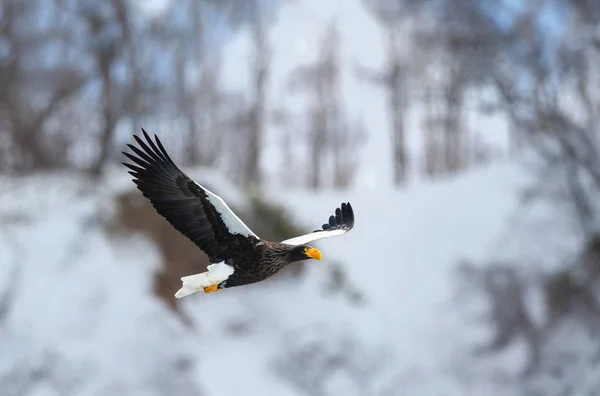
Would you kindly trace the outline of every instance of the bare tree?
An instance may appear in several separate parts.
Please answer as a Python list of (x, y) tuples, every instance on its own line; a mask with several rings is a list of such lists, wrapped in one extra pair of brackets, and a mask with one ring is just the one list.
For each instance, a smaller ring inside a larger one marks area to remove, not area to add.
[(371, 82), (380, 85), (387, 91), (388, 103), (388, 113), (391, 123), (390, 139), (391, 143), (390, 147), (392, 152), (392, 175), (394, 185), (398, 186), (403, 184), (406, 180), (410, 162), (406, 145), (405, 124), (410, 103), (409, 94), (410, 70), (411, 64), (403, 55), (400, 49), (403, 44), (398, 38), (405, 36), (398, 28), (405, 20), (390, 12), (387, 7), (390, 3), (376, 2), (369, 5), (382, 24), (387, 38), (386, 44), (387, 48), (387, 54), (385, 70), (381, 71), (366, 70), (363, 66), (359, 70), (359, 75)]
[[(51, 42), (60, 46), (67, 46), (71, 44), (71, 38), (67, 29), (60, 23), (51, 24), (36, 31), (29, 31), (17, 28), (22, 24), (37, 25), (36, 18), (43, 8), (37, 2), (28, 0), (23, 1), (3, 0), (0, 18), (0, 34), (4, 39), (9, 52), (0, 66), (0, 81), (2, 88), (0, 95), (0, 125), (7, 134), (3, 145), (4, 152), (0, 160), (2, 165), (22, 171), (28, 171), (48, 167), (66, 166), (66, 153), (72, 142), (58, 137), (51, 139), (44, 132), (44, 125), (78, 92), (85, 82), (85, 75), (79, 66), (62, 63), (57, 67), (50, 69), (41, 62), (31, 61), (42, 59), (41, 54)], [(55, 3), (51, 1), (49, 8), (56, 7)], [(57, 17), (55, 13), (51, 13), (49, 17)]]
[(227, 128), (228, 121), (237, 110), (235, 104), (237, 98), (237, 94), (227, 92), (220, 86), (219, 81), (221, 67), (219, 54), (213, 53), (210, 61), (205, 62), (199, 89), (201, 95), (198, 106), (204, 111), (200, 112), (203, 116), (200, 124), (200, 128), (202, 132), (200, 136), (200, 164), (207, 166), (213, 166), (218, 165), (219, 156), (223, 151), (224, 138)]
[[(190, 14), (190, 25), (179, 26), (173, 35), (172, 45), (174, 53), (177, 102), (186, 121), (187, 126), (186, 153), (187, 161), (191, 164), (211, 165), (215, 159), (213, 153), (217, 152), (217, 147), (210, 145), (210, 136), (219, 135), (217, 131), (211, 130), (208, 124), (215, 115), (215, 105), (221, 95), (218, 89), (218, 52), (214, 49), (208, 50), (208, 41), (207, 37), (210, 33), (210, 26), (207, 19), (205, 8), (205, 4), (199, 1), (188, 1), (181, 5), (188, 9)], [(187, 39), (193, 36), (193, 40)]]
[[(518, 267), (509, 263), (503, 263), (493, 262), (482, 268), (473, 265), (465, 262), (460, 265), (459, 272), (463, 285), (478, 289), (477, 292), (482, 293), (489, 304), (489, 310), (483, 319), (486, 323), (490, 323), (494, 333), (491, 339), (483, 345), (477, 346), (474, 351), (476, 355), (484, 355), (497, 352), (520, 340), (527, 345), (529, 353), (529, 359), (524, 370), (526, 374), (534, 372), (539, 367), (541, 356), (541, 346), (543, 339), (543, 331), (532, 318), (526, 304), (526, 293), (529, 286), (527, 277), (518, 271)], [(462, 291), (468, 288), (463, 286)]]
[(298, 153), (298, 141), (303, 139), (299, 138), (303, 132), (299, 127), (292, 113), (283, 106), (274, 110), (272, 115), (274, 124), (279, 131), (278, 136), (278, 145), (282, 158), (279, 170), (279, 178), (282, 184), (289, 187), (293, 186), (298, 183), (298, 179), (304, 178), (303, 170), (301, 164), (301, 153)]
[(121, 115), (119, 111), (116, 84), (114, 80), (114, 66), (123, 48), (125, 36), (129, 31), (128, 10), (125, 0), (112, 0), (110, 4), (113, 17), (105, 15), (103, 8), (96, 5), (86, 4), (81, 12), (88, 25), (92, 40), (91, 46), (102, 88), (102, 118), (103, 124), (100, 137), (100, 147), (97, 159), (90, 169), (91, 174), (99, 176), (111, 153), (111, 146), (116, 125)]
[(479, 48), (490, 45), (486, 35), (488, 30), (476, 7), (471, 5), (470, 0), (457, 0), (455, 4), (444, 4), (436, 11), (443, 22), (433, 26), (426, 26), (416, 31), (415, 38), (418, 48), (423, 49), (425, 53), (419, 57), (420, 64), (419, 68), (426, 80), (422, 81), (425, 92), (422, 103), (424, 107), (425, 144), (424, 149), (426, 174), (432, 176), (440, 174), (455, 173), (468, 166), (471, 159), (469, 128), (465, 115), (466, 98), (469, 93), (481, 89), (485, 84), (481, 76), (491, 60), (483, 57)]
[(337, 59), (338, 35), (334, 26), (329, 26), (321, 44), (319, 60), (314, 64), (301, 66), (296, 69), (290, 77), (290, 89), (295, 90), (303, 90), (309, 94), (311, 101), (306, 111), (307, 126), (306, 143), (310, 165), (308, 177), (308, 185), (315, 190), (324, 184), (326, 152), (332, 129), (337, 121), (338, 109), (337, 87), (338, 69)]
[[(203, 9), (200, 1), (192, 1), (190, 5), (191, 9), (193, 38), (193, 60), (194, 70), (196, 74), (200, 74), (199, 80), (202, 81), (206, 79), (205, 73), (206, 69), (204, 64), (205, 58), (205, 29), (203, 17)], [(197, 163), (201, 161), (200, 146), (200, 133), (197, 118), (197, 112), (201, 110), (198, 105), (198, 97), (202, 91), (198, 90), (185, 98), (186, 102), (184, 106), (189, 125), (189, 155), (188, 160), (192, 163)], [(204, 135), (208, 131), (202, 131)]]
[[(427, 176), (457, 172), (466, 167), (474, 160), (469, 123), (466, 114), (466, 107), (474, 102), (476, 93), (490, 87), (489, 70), (493, 69), (497, 54), (502, 51), (503, 33), (486, 9), (495, 5), (488, 1), (480, 2), (465, 0), (418, 2), (410, 0), (364, 0), (368, 7), (380, 21), (388, 43), (388, 54), (385, 71), (370, 73), (368, 77), (387, 88), (388, 106), (392, 128), (391, 133), (394, 182), (401, 184), (411, 161), (406, 156), (404, 124), (407, 116), (413, 109), (420, 111), (423, 136), (423, 168)], [(399, 47), (405, 50), (403, 55)]]
[(360, 150), (360, 147), (365, 143), (367, 134), (366, 129), (360, 120), (347, 121), (345, 118), (341, 118), (339, 126), (333, 132), (330, 141), (330, 149), (333, 165), (333, 186), (340, 188), (345, 188), (351, 186), (354, 180), (360, 162), (357, 154)]
[(434, 107), (435, 107), (433, 83), (427, 80), (424, 84), (423, 110), (422, 127), (424, 131), (424, 171), (425, 175), (432, 177), (443, 172), (444, 165), (443, 160), (443, 141), (440, 135), (438, 125), (437, 114)]
[[(214, 1), (215, 5), (223, 8), (232, 25), (247, 27), (252, 39), (252, 59), (250, 63), (251, 90), (248, 95), (243, 95), (245, 100), (240, 100), (241, 95), (235, 99), (236, 114), (228, 121), (229, 127), (228, 138), (237, 142), (229, 154), (231, 159), (229, 167), (234, 178), (248, 188), (260, 188), (262, 181), (261, 159), (264, 142), (264, 135), (269, 112), (266, 91), (270, 69), (271, 57), (269, 39), (269, 27), (273, 9), (273, 2), (269, 0), (229, 0), (225, 1)], [(223, 94), (220, 100), (218, 96), (207, 100), (214, 104), (223, 100)], [(204, 84), (209, 85), (214, 81), (214, 74), (209, 76)]]
[(389, 105), (388, 110), (391, 115), (393, 128), (392, 135), (393, 172), (394, 182), (397, 186), (404, 183), (406, 180), (409, 162), (407, 152), (405, 132), (405, 126), (406, 110), (408, 105), (407, 94), (408, 68), (403, 60), (401, 60), (398, 48), (397, 32), (392, 29), (388, 29), (388, 65), (389, 69), (386, 80), (389, 92)]
[(268, 40), (266, 20), (266, 10), (261, 0), (253, 0), (249, 3), (254, 51), (254, 60), (252, 64), (252, 93), (253, 97), (249, 113), (249, 132), (247, 150), (247, 160), (245, 168), (244, 180), (247, 185), (253, 187), (261, 185), (261, 174), (260, 163), (263, 144), (264, 129), (266, 120), (266, 85), (268, 77), (270, 60), (270, 54)]
[[(10, 52), (0, 67), (0, 80), (4, 89), (0, 93), (0, 127), (9, 133), (0, 136), (0, 166), (25, 171), (48, 167), (80, 165), (94, 175), (100, 175), (105, 166), (119, 153), (114, 147), (117, 129), (129, 122), (135, 132), (142, 121), (148, 129), (162, 128), (161, 134), (181, 149), (188, 162), (210, 166), (220, 165), (225, 139), (235, 137), (244, 151), (235, 155), (238, 177), (252, 184), (261, 184), (260, 161), (268, 112), (266, 97), (270, 58), (268, 40), (269, 19), (275, 3), (269, 0), (187, 1), (175, 7), (167, 7), (163, 13), (149, 16), (135, 12), (131, 0), (117, 0), (101, 3), (85, 0), (70, 2), (59, 0), (31, 1), (0, 0), (2, 8), (0, 30)], [(243, 103), (239, 92), (224, 92), (219, 81), (221, 35), (213, 35), (211, 29), (222, 29), (224, 24), (232, 30), (249, 25), (253, 36), (255, 58), (251, 65), (253, 82), (249, 100)], [(43, 52), (57, 44), (64, 55), (64, 63), (48, 66)], [(182, 122), (187, 130), (182, 135), (179, 123), (175, 134), (164, 130), (159, 124)], [(49, 10), (56, 23), (47, 23), (38, 15)], [(16, 29), (16, 25), (36, 27), (31, 29)]]
[[(597, 369), (597, 349), (595, 344), (585, 346), (594, 350), (595, 357), (590, 361), (587, 353), (572, 345), (555, 346), (566, 328), (597, 337), (600, 312), (597, 296), (600, 262), (598, 228), (600, 209), (597, 198), (600, 188), (600, 160), (597, 117), (600, 99), (594, 83), (600, 75), (598, 64), (600, 53), (594, 32), (600, 20), (600, 7), (595, 3), (564, 0), (561, 5), (569, 10), (571, 17), (560, 20), (564, 34), (557, 38), (549, 38), (539, 15), (550, 2), (534, 2), (518, 12), (509, 32), (497, 30), (490, 26), (486, 31), (498, 52), (488, 70), (489, 84), (496, 89), (498, 100), (490, 106), (508, 116), (520, 146), (527, 147), (537, 154), (538, 182), (528, 189), (526, 203), (535, 203), (537, 198), (554, 205), (555, 217), (563, 215), (565, 231), (581, 235), (582, 244), (575, 253), (564, 258), (562, 268), (539, 277), (536, 281), (542, 285), (544, 310), (549, 314), (531, 333), (532, 361), (528, 374), (536, 374), (527, 383), (524, 394), (567, 394), (582, 388), (578, 375)], [(488, 286), (492, 317), (497, 336), (492, 346), (501, 350), (518, 335), (525, 336), (524, 330), (534, 321), (515, 297), (526, 293), (524, 277), (513, 268), (503, 296), (492, 296), (501, 289)], [(539, 377), (555, 380), (551, 390), (544, 389)], [(569, 355), (569, 365), (564, 365), (565, 355)], [(480, 271), (492, 275), (491, 269)]]
[(444, 101), (445, 107), (444, 122), (445, 148), (444, 152), (445, 166), (445, 170), (450, 173), (454, 173), (463, 167), (468, 158), (468, 151), (466, 147), (466, 126), (464, 122), (463, 115), (464, 98), (466, 86), (466, 72), (463, 64), (460, 59), (454, 62), (449, 68), (448, 73), (448, 80), (445, 88)]
[(306, 110), (306, 133), (300, 134), (305, 140), (308, 162), (306, 167), (309, 187), (316, 189), (328, 184), (338, 187), (345, 187), (350, 184), (357, 169), (357, 158), (356, 153), (366, 137), (364, 128), (354, 120), (350, 122), (341, 104), (339, 45), (339, 34), (336, 27), (333, 23), (327, 28), (321, 45), (319, 58), (314, 64), (299, 66), (290, 77), (290, 89), (308, 93), (309, 103)]

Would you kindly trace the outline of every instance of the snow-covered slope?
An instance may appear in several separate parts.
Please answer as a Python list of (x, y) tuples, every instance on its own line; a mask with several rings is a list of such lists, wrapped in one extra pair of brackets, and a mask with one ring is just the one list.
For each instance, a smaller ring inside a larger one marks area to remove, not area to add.
[[(517, 193), (526, 178), (516, 165), (498, 165), (448, 180), (417, 185), (405, 191), (383, 190), (312, 192), (276, 191), (271, 199), (284, 204), (309, 231), (321, 225), (340, 202), (350, 201), (356, 211), (356, 228), (349, 234), (316, 242), (325, 260), (310, 264), (308, 273), (299, 281), (289, 279), (236, 288), (208, 295), (198, 294), (181, 299), (182, 307), (197, 325), (196, 330), (184, 327), (168, 309), (152, 295), (151, 276), (160, 259), (150, 242), (139, 235), (117, 241), (110, 239), (95, 218), (105, 215), (110, 193), (127, 186), (126, 177), (84, 194), (74, 193), (86, 184), (60, 175), (50, 178), (58, 187), (56, 196), (32, 195), (24, 201), (18, 191), (35, 189), (41, 178), (9, 180), (18, 189), (2, 189), (0, 199), (10, 210), (0, 211), (2, 218), (16, 218), (32, 204), (37, 208), (33, 219), (2, 222), (0, 229), (0, 291), (9, 287), (11, 268), (20, 268), (10, 312), (1, 327), (0, 390), (3, 395), (135, 395), (172, 394), (235, 395), (239, 394), (308, 395), (328, 394), (368, 395), (423, 394), (430, 395), (479, 394), (483, 390), (458, 379), (449, 368), (466, 345), (479, 336), (454, 305), (451, 272), (460, 257), (482, 259), (504, 251), (498, 244), (517, 205)], [(49, 371), (30, 384), (31, 391), (18, 393), (19, 377), (9, 373), (38, 371), (47, 366)], [(332, 272), (339, 265), (347, 278), (342, 288), (332, 287)], [(243, 197), (229, 186), (224, 197), (243, 201)], [(349, 299), (348, 288), (362, 299)], [(58, 363), (42, 360), (51, 355)]]

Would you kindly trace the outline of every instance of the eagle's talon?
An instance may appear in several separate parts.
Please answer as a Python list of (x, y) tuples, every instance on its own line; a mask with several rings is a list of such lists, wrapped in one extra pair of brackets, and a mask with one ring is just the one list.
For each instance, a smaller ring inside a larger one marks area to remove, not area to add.
[(204, 288), (204, 293), (209, 293), (218, 291), (219, 289), (217, 284), (216, 284)]

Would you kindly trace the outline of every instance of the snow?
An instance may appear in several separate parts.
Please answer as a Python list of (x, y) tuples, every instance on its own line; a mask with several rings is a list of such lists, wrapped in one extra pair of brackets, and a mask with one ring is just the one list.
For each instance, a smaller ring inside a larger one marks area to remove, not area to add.
[[(6, 348), (0, 359), (0, 377), (21, 367), (35, 367), (36, 360), (49, 354), (58, 360), (54, 381), (77, 381), (77, 395), (128, 394), (164, 394), (164, 389), (184, 395), (201, 391), (206, 395), (267, 393), (292, 396), (312, 393), (305, 387), (328, 360), (341, 354), (350, 362), (329, 375), (319, 386), (332, 393), (356, 394), (361, 389), (401, 389), (410, 394), (476, 395), (500, 385), (484, 375), (492, 368), (471, 362), (464, 352), (486, 332), (468, 321), (456, 303), (452, 273), (459, 259), (484, 260), (499, 252), (508, 255), (506, 247), (500, 244), (518, 206), (520, 189), (527, 180), (517, 164), (498, 164), (449, 179), (419, 184), (405, 190), (384, 189), (310, 192), (274, 190), (271, 199), (284, 205), (308, 231), (322, 224), (341, 202), (352, 202), (357, 225), (349, 233), (315, 242), (323, 254), (323, 261), (309, 263), (307, 273), (298, 280), (283, 278), (209, 294), (200, 293), (178, 301), (196, 326), (188, 328), (152, 294), (152, 275), (161, 262), (155, 247), (144, 236), (111, 237), (103, 229), (101, 216), (107, 216), (110, 195), (123, 190), (129, 175), (110, 183), (102, 181), (91, 194), (85, 182), (59, 174), (51, 179), (57, 195), (33, 195), (21, 200), (19, 191), (33, 191), (41, 176), (11, 180), (15, 190), (2, 190), (0, 201), (7, 204), (0, 214), (29, 220), (1, 224), (0, 257), (9, 266), (0, 266), (0, 288), (9, 286), (10, 268), (20, 268), (14, 302), (0, 335)], [(224, 186), (224, 200), (242, 202), (245, 197), (214, 173), (206, 173), (214, 186)], [(518, 346), (501, 357), (507, 366), (519, 366), (524, 358)], [(40, 381), (35, 391), (56, 396), (61, 391), (49, 381)], [(332, 287), (332, 272), (338, 265), (346, 278), (341, 287)], [(203, 170), (189, 172), (204, 184)], [(358, 302), (348, 297), (351, 289), (363, 297)], [(478, 380), (468, 377), (470, 372), (479, 372)], [(24, 216), (30, 206), (36, 216)], [(452, 362), (463, 361), (460, 371)], [(521, 254), (514, 245), (513, 255)]]
[[(394, 343), (401, 361), (409, 361), (418, 367), (428, 368), (439, 363), (440, 357), (451, 353), (463, 339), (464, 343), (472, 338), (472, 333), (466, 331), (456, 316), (448, 314), (455, 309), (450, 302), (453, 291), (449, 279), (458, 259), (465, 258), (482, 259), (487, 257), (495, 242), (506, 226), (507, 217), (516, 204), (516, 190), (521, 181), (512, 168), (499, 166), (481, 171), (446, 182), (420, 186), (405, 192), (390, 192), (386, 194), (361, 194), (357, 192), (287, 195), (300, 218), (319, 219), (326, 216), (332, 204), (345, 200), (353, 202), (357, 226), (350, 232), (341, 238), (331, 238), (318, 244), (326, 261), (328, 257), (343, 257), (348, 278), (364, 292), (369, 304), (369, 327), (360, 333), (374, 332), (372, 340), (383, 340), (383, 329), (387, 338), (394, 334)], [(362, 317), (359, 322), (352, 323), (353, 327), (362, 326), (365, 321)], [(377, 323), (376, 329), (370, 328), (373, 322)]]
[[(52, 383), (56, 381), (77, 382), (77, 394), (114, 394), (145, 395), (160, 394), (157, 381), (162, 380), (164, 368), (185, 357), (187, 344), (178, 334), (183, 330), (173, 316), (155, 300), (148, 298), (152, 273), (144, 263), (158, 260), (156, 250), (149, 241), (133, 238), (128, 242), (130, 250), (124, 254), (119, 246), (112, 243), (100, 227), (86, 223), (86, 219), (93, 215), (94, 206), (92, 202), (79, 198), (60, 200), (31, 223), (10, 226), (14, 240), (2, 238), (0, 251), (3, 258), (12, 254), (13, 259), (6, 264), (19, 267), (20, 274), (13, 305), (5, 325), (3, 344), (10, 348), (0, 361), (1, 372), (35, 370), (36, 360), (47, 354), (58, 359), (61, 372), (48, 374), (49, 380), (39, 380), (39, 388), (46, 388), (43, 394), (65, 394), (66, 389)], [(169, 337), (169, 348), (162, 348), (164, 337)], [(177, 379), (183, 383), (192, 381), (183, 375)]]

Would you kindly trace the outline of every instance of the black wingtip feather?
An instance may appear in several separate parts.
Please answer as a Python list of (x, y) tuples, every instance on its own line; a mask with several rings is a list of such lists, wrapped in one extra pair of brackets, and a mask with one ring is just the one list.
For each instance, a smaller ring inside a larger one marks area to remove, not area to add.
[(160, 151), (156, 146), (150, 137), (146, 133), (146, 139), (153, 152), (161, 161), (165, 161), (165, 159), (161, 152)]
[(148, 134), (144, 128), (142, 127), (141, 129), (144, 136), (148, 141), (149, 139), (149, 138)]
[(354, 225), (354, 221), (355, 222), (353, 209), (349, 201), (348, 203), (342, 204), (342, 213), (344, 220), (345, 224), (346, 222), (351, 229)]
[(313, 231), (314, 232), (326, 231), (340, 229), (351, 230), (354, 226), (354, 215), (352, 207), (349, 202), (343, 203), (339, 207), (335, 209), (335, 215), (330, 215), (328, 223), (322, 224), (322, 229)]
[(135, 169), (138, 173), (143, 172), (151, 172), (154, 176), (165, 175), (166, 170), (164, 165), (178, 168), (170, 158), (160, 140), (155, 133), (154, 136), (155, 144), (150, 136), (144, 128), (141, 128), (143, 138), (135, 134), (132, 135), (137, 145), (131, 144), (127, 144), (127, 146), (133, 153), (129, 154), (125, 152), (122, 152), (126, 157), (140, 167), (139, 169)]
[[(145, 154), (151, 158), (155, 162), (161, 162), (161, 160), (153, 150), (140, 138), (134, 135), (135, 140), (136, 140), (140, 147), (144, 150)], [(138, 155), (140, 155), (139, 152)]]
[(157, 135), (155, 133), (155, 138), (157, 145), (166, 159), (170, 164), (174, 165), (174, 163), (173, 161), (168, 154)]

